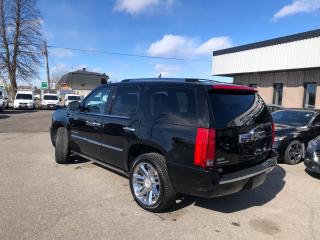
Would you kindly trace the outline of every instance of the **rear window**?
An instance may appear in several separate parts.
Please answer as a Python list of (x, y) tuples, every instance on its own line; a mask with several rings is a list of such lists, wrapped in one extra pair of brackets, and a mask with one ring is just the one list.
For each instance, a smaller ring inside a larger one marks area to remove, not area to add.
[(68, 100), (71, 101), (69, 100), (74, 101), (81, 101), (81, 98), (78, 96), (68, 96)]
[(30, 94), (17, 94), (16, 96), (16, 100), (17, 99), (32, 100), (32, 95)]
[(58, 97), (54, 95), (44, 95), (44, 100), (58, 100)]
[(240, 126), (256, 124), (271, 122), (272, 120), (271, 116), (268, 111), (267, 108), (262, 99), (259, 95), (250, 93), (239, 94), (227, 93), (210, 93), (209, 95), (212, 105), (214, 118), (215, 128), (222, 128)]
[(298, 126), (304, 126), (309, 124), (314, 115), (314, 112), (302, 111), (287, 110), (283, 110), (283, 111), (274, 112), (272, 115), (275, 123), (280, 124)]

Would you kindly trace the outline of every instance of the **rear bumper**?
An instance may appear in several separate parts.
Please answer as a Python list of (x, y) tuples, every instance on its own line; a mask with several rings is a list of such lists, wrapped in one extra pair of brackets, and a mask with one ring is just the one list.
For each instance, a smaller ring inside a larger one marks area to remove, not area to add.
[(177, 192), (195, 196), (209, 198), (232, 194), (243, 190), (256, 188), (257, 187), (264, 183), (268, 173), (271, 172), (277, 163), (277, 156), (270, 158), (264, 162), (255, 166), (239, 171), (228, 174), (221, 175), (215, 172), (198, 168), (181, 168), (181, 166), (168, 166), (170, 178), (174, 187)]
[(31, 110), (35, 108), (32, 106), (17, 106), (13, 108), (16, 109), (30, 109)]
[(42, 105), (41, 108), (44, 109), (56, 109), (57, 107), (57, 105), (55, 104), (50, 104), (46, 105)]

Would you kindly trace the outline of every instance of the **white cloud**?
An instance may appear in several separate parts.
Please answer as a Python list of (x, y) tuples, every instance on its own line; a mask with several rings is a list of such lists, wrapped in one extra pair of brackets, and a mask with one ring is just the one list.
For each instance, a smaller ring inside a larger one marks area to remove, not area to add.
[(305, 13), (314, 12), (320, 10), (320, 0), (294, 0), (291, 4), (287, 5), (282, 8), (277, 12), (273, 15), (273, 19), (276, 20), (292, 15), (300, 13)]
[(174, 76), (180, 72), (181, 72), (181, 68), (179, 66), (173, 65), (157, 64), (155, 66), (155, 70), (158, 76), (160, 73), (162, 76), (163, 77), (170, 77)]
[(146, 10), (151, 8), (152, 7), (159, 7), (159, 6), (168, 8), (169, 7), (173, 4), (175, 0), (117, 0), (115, 5), (114, 8), (115, 11), (123, 11), (132, 15), (137, 15)]
[(184, 36), (174, 35), (164, 35), (162, 39), (152, 43), (147, 51), (151, 56), (171, 57), (174, 56), (183, 56), (191, 54), (189, 53), (190, 49), (194, 49), (195, 43), (195, 39), (189, 38)]
[(51, 49), (50, 52), (51, 55), (58, 58), (71, 58), (73, 56), (73, 52), (71, 50), (67, 49)]
[(52, 67), (51, 70), (52, 74), (63, 73), (68, 72), (69, 68), (63, 63), (59, 63), (59, 64)]
[(230, 37), (225, 36), (221, 37), (216, 37), (212, 38), (205, 42), (201, 42), (196, 38), (192, 38), (185, 36), (166, 34), (159, 40), (151, 44), (147, 51), (148, 54), (152, 56), (167, 57), (182, 57), (205, 56), (210, 56), (213, 51), (225, 48), (228, 48), (232, 46), (232, 42)]
[(232, 42), (230, 37), (224, 36), (222, 37), (217, 37), (209, 39), (208, 41), (202, 44), (196, 49), (196, 53), (203, 55), (213, 54), (211, 53), (216, 50), (228, 48), (232, 46)]

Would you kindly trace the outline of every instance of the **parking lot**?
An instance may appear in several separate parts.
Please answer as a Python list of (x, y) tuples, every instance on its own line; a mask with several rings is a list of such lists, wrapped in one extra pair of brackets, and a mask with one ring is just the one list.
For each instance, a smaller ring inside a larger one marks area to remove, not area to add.
[(48, 131), (52, 111), (10, 111), (0, 113), (0, 239), (142, 239), (146, 238), (157, 239), (320, 239), (320, 179), (305, 172), (304, 165), (290, 166), (280, 164), (269, 176), (265, 184), (257, 189), (214, 199), (202, 199), (184, 196), (179, 201), (176, 208), (169, 213), (155, 214), (144, 211), (134, 202), (130, 192), (127, 179), (90, 162), (81, 161), (68, 165), (57, 165), (54, 160), (54, 149), (51, 144)]

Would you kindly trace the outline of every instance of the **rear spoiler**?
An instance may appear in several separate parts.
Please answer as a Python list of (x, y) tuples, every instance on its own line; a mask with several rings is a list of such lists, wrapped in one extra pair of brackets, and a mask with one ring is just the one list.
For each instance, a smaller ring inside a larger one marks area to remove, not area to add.
[(257, 93), (257, 90), (254, 88), (246, 86), (232, 85), (213, 85), (215, 86), (211, 86), (210, 90), (214, 91), (223, 92), (233, 92), (250, 93)]

